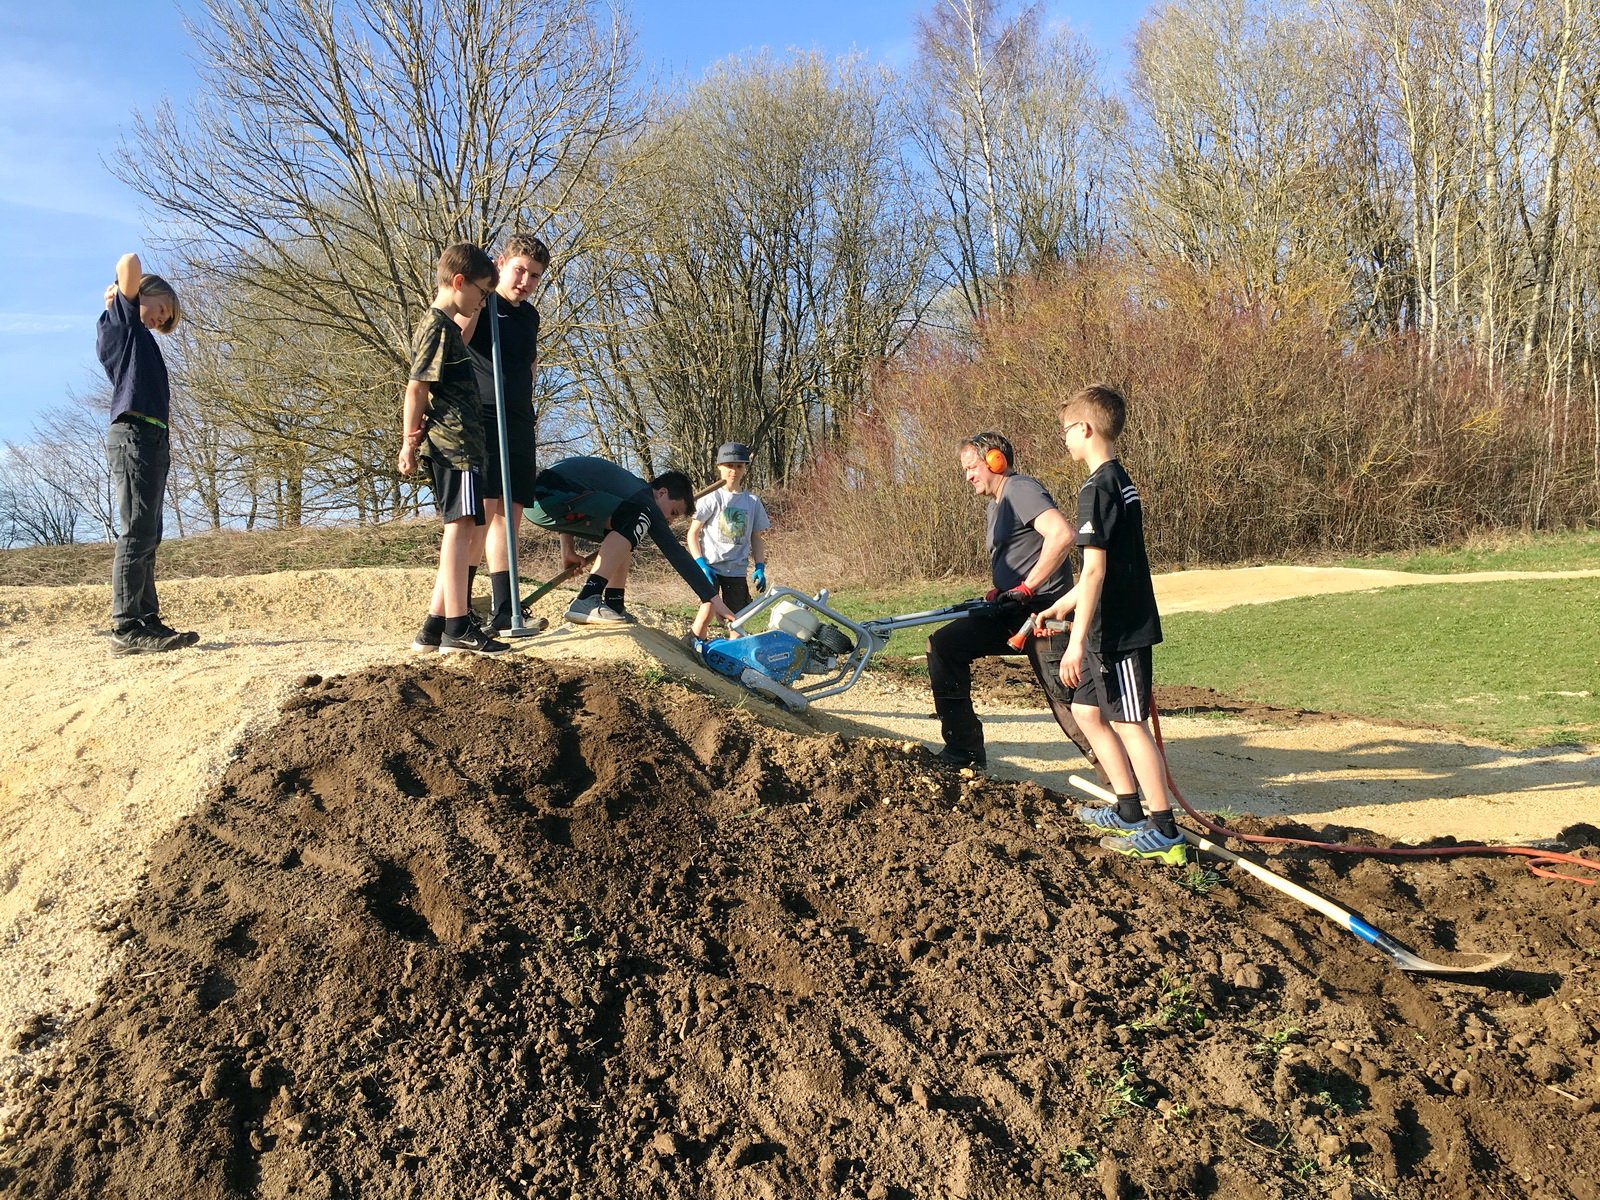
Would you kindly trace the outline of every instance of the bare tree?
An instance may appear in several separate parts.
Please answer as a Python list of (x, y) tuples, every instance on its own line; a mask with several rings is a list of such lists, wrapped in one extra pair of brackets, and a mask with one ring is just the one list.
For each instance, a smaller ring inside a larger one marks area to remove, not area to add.
[(1005, 0), (938, 0), (916, 20), (918, 56), (908, 76), (909, 131), (922, 159), (924, 203), (935, 220), (950, 284), (958, 290), (968, 316), (979, 317), (1010, 276), (1036, 272), (1061, 261), (1080, 260), (1099, 249), (1105, 237), (1105, 218), (1100, 204), (1104, 134), (1116, 114), (1099, 87), (1097, 54), (1087, 41), (1065, 26), (1044, 31), (1038, 3), (1007, 16)]
[(0, 458), (0, 540), (7, 545), (62, 545), (86, 538), (112, 541), (117, 535), (117, 516), (114, 484), (105, 456), (106, 415), (109, 408), (109, 389), (103, 386), (87, 395), (73, 397), (68, 405), (46, 411), (35, 421), (32, 437), (24, 443), (6, 442)]
[(587, 256), (595, 318), (587, 335), (586, 401), (601, 446), (650, 468), (669, 462), (703, 474), (718, 442), (736, 437), (751, 444), (766, 479), (782, 479), (831, 440), (867, 385), (873, 365), (897, 347), (922, 303), (927, 234), (908, 201), (897, 145), (902, 134), (885, 76), (853, 57), (830, 63), (814, 54), (796, 54), (782, 61), (764, 57), (722, 64), (688, 94), (634, 150), (643, 165), (626, 205), (616, 210), (607, 253)]
[[(216, 289), (217, 327), (275, 323), (280, 353), (269, 369), (296, 372), (324, 392), (314, 424), (351, 428), (393, 434), (411, 329), (434, 295), (433, 267), (443, 246), (465, 240), (493, 248), (513, 228), (539, 232), (553, 246), (558, 274), (568, 245), (583, 243), (617, 176), (599, 165), (610, 146), (635, 134), (642, 120), (630, 29), (619, 12), (586, 0), (203, 0), (204, 18), (191, 25), (202, 89), (186, 118), (165, 104), (138, 119), (117, 173), (148, 200), (195, 276)], [(284, 521), (304, 510), (293, 474), (278, 480)], [(388, 472), (388, 446), (360, 464), (374, 477)], [(290, 426), (271, 435), (284, 450), (307, 429)], [(378, 516), (383, 485), (369, 476), (364, 486)], [(563, 345), (562, 330), (552, 329), (549, 344)]]

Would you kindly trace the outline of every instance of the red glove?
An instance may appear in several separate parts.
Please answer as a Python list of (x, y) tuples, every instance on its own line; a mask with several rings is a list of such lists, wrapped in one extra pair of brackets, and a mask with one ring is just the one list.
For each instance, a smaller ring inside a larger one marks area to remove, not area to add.
[(991, 588), (985, 595), (984, 599), (986, 602), (993, 603), (1000, 597), (1002, 591), (998, 588)]
[(1000, 598), (1004, 600), (1023, 603), (1034, 598), (1035, 594), (1034, 590), (1024, 581), (1002, 594)]

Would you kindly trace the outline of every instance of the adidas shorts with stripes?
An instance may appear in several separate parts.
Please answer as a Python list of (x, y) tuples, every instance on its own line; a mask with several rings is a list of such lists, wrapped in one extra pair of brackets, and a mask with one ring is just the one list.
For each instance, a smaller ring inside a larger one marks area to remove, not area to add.
[(1114, 722), (1141, 723), (1149, 718), (1152, 694), (1152, 650), (1149, 646), (1103, 656), (1086, 648), (1083, 675), (1072, 696), (1072, 703), (1098, 707), (1107, 720)]
[(469, 517), (478, 525), (485, 524), (482, 481), (477, 471), (456, 469), (430, 458), (428, 462), (432, 473), (434, 494), (441, 519), (446, 524)]

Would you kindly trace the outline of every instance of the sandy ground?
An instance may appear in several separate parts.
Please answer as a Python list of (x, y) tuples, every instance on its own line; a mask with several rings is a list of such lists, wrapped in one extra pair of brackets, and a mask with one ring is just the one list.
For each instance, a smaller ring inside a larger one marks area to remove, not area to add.
[[(306, 674), (330, 675), (407, 657), (413, 615), (425, 606), (431, 571), (361, 569), (163, 583), (164, 616), (175, 625), (202, 628), (206, 640), (181, 654), (128, 659), (111, 658), (104, 630), (108, 588), (0, 588), (0, 975), (11, 984), (0, 997), (0, 1085), (15, 1077), (22, 1061), (5, 1039), (37, 1013), (59, 1018), (88, 1002), (117, 954), (116, 904), (138, 884), (150, 845), (199, 804), (240, 744), (270, 727), (287, 692)], [(1289, 729), (1224, 720), (1173, 719), (1165, 727), (1175, 776), (1196, 805), (1368, 828), (1405, 838), (1439, 835), (1503, 841), (1548, 838), (1576, 820), (1600, 824), (1600, 791), (1590, 754), (1566, 749), (1514, 752), (1437, 733), (1350, 721)], [(796, 719), (697, 667), (668, 629), (582, 630), (565, 627), (528, 640), (519, 652), (561, 657), (620, 657), (682, 673), (786, 726), (918, 740), (937, 738), (926, 697), (874, 678)], [(1391, 572), (1275, 567), (1178, 573), (1157, 580), (1164, 611), (1211, 609), (1314, 593), (1425, 583), (1550, 576), (1420, 576)], [(1045, 712), (1007, 708), (987, 711), (992, 769), (1001, 776), (1031, 777), (1062, 791), (1081, 762), (1063, 757), (1064, 742)], [(558, 594), (539, 609), (555, 617), (566, 601)]]

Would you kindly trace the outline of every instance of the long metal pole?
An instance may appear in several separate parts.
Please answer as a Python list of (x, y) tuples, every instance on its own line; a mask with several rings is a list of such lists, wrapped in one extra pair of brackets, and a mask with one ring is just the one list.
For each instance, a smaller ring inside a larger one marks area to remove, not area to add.
[(511, 629), (504, 631), (504, 636), (519, 637), (532, 636), (540, 631), (524, 624), (521, 609), (517, 547), (517, 531), (514, 516), (508, 435), (508, 423), (505, 396), (497, 293), (491, 293), (488, 299), (491, 336), (496, 415), (499, 440), (499, 454), (503, 511), (511, 603)]

